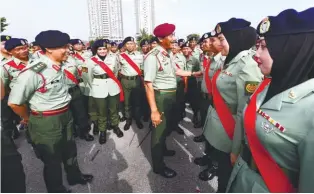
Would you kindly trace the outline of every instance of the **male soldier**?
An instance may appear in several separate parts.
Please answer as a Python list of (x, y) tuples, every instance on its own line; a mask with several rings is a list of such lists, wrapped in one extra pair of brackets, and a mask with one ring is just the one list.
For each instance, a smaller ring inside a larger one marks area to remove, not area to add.
[(169, 178), (176, 176), (176, 172), (165, 165), (163, 158), (165, 156), (173, 156), (176, 152), (172, 150), (167, 150), (166, 145), (166, 137), (177, 125), (178, 120), (177, 119), (178, 114), (176, 108), (176, 90), (177, 86), (176, 75), (181, 76), (188, 76), (197, 75), (196, 73), (188, 72), (175, 67), (171, 60), (167, 50), (171, 48), (171, 43), (175, 38), (173, 33), (175, 30), (175, 25), (166, 23), (158, 26), (154, 29), (154, 34), (158, 39), (159, 45), (149, 52), (144, 63), (145, 83), (146, 93), (151, 111), (151, 119), (153, 124), (151, 142), (152, 164), (154, 172), (164, 177)]
[(118, 46), (116, 42), (113, 41), (109, 44), (111, 45), (110, 49), (110, 53), (117, 54), (118, 54)]
[(188, 39), (189, 44), (188, 45), (192, 51), (191, 55), (192, 53), (192, 57), (193, 56), (197, 59), (199, 60), (200, 56), (200, 55), (202, 52), (202, 50), (198, 48), (197, 47), (197, 37), (193, 36)]
[(118, 46), (119, 53), (121, 53), (125, 52), (125, 49), (123, 43), (120, 43)]
[(1, 86), (1, 193), (26, 193), (25, 174), (23, 168), (22, 162), (22, 158), (20, 154), (17, 150), (17, 148), (11, 136), (12, 132), (11, 129), (15, 127), (12, 121), (5, 118), (12, 113), (12, 109), (7, 105), (7, 98), (5, 99), (6, 94), (4, 85), (2, 79), (0, 80)]
[(150, 45), (148, 40), (147, 39), (143, 39), (140, 43), (141, 50), (144, 56), (150, 51)]
[(126, 120), (127, 118), (124, 128), (125, 131), (129, 129), (132, 123), (132, 119), (134, 118), (136, 122), (137, 127), (142, 130), (143, 125), (140, 119), (140, 115), (141, 93), (141, 87), (142, 81), (141, 77), (142, 73), (143, 57), (138, 51), (135, 51), (135, 45), (134, 38), (130, 37), (124, 38), (123, 44), (127, 50), (124, 52), (119, 54), (120, 69), (121, 77), (121, 84), (122, 84), (125, 97), (124, 105), (124, 109)]
[(11, 36), (3, 35), (1, 35), (1, 46), (0, 50), (1, 48), (0, 52), (1, 50), (0, 54), (1, 52), (0, 58), (0, 62), (3, 62), (11, 57), (10, 55), (5, 48), (5, 42), (10, 39), (11, 39)]
[(150, 50), (154, 49), (157, 45), (158, 47), (158, 38), (157, 37), (153, 37), (150, 41)]
[(91, 57), (91, 53), (84, 50), (83, 42), (79, 39), (72, 39), (71, 38), (70, 43), (73, 47), (75, 53), (74, 56), (79, 59), (81, 60), (84, 59), (84, 60), (89, 58)]
[[(63, 33), (59, 31), (45, 31), (38, 34), (35, 38), (45, 54), (40, 58), (30, 63), (27, 69), (20, 73), (14, 86), (11, 91), (8, 102), (9, 106), (13, 109), (15, 113), (22, 117), (24, 123), (28, 123), (31, 138), (35, 148), (44, 164), (44, 179), (48, 192), (58, 193), (59, 192), (69, 192), (63, 185), (61, 161), (63, 162), (65, 171), (67, 172), (67, 177), (69, 185), (81, 184), (85, 184), (93, 179), (93, 175), (86, 175), (81, 173), (77, 161), (77, 150), (72, 131), (72, 117), (68, 109), (71, 98), (66, 84), (66, 79), (62, 70), (63, 62), (67, 60), (68, 56), (68, 44), (70, 39), (68, 34)], [(26, 104), (27, 102), (30, 106), (30, 116)]]
[[(199, 98), (199, 94), (197, 88), (197, 81), (195, 77), (189, 77), (187, 81), (187, 95), (186, 93), (187, 101), (191, 103), (190, 104), (194, 114), (193, 117), (194, 128), (198, 128), (200, 124), (200, 122), (198, 120), (199, 105), (198, 104)], [(190, 41), (186, 42), (181, 46), (182, 52), (186, 60), (186, 65), (187, 71), (194, 72), (200, 71), (200, 64), (199, 59), (197, 59), (189, 53), (189, 42)]]
[(185, 40), (183, 39), (179, 39), (178, 42), (179, 50), (181, 47), (185, 42)]
[[(7, 98), (9, 94), (9, 90), (12, 89), (15, 84), (19, 73), (27, 66), (29, 59), (29, 52), (28, 47), (24, 41), (23, 39), (15, 38), (11, 38), (10, 40), (6, 41), (5, 46), (6, 51), (10, 54), (11, 58), (2, 63), (1, 68), (1, 77), (3, 81), (4, 87), (6, 88)], [(12, 112), (14, 114), (8, 115), (8, 119), (13, 119), (16, 123), (16, 124), (20, 122), (20, 117)], [(16, 127), (12, 128), (13, 138), (14, 139), (18, 138), (20, 134)]]
[(43, 55), (44, 54), (40, 47), (36, 42), (35, 40), (31, 45), (33, 46), (31, 47), (32, 53), (31, 57), (33, 60), (37, 59)]

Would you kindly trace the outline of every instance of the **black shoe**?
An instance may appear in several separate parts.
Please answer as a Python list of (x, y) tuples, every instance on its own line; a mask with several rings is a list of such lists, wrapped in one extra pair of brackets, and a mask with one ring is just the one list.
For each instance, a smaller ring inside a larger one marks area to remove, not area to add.
[(20, 137), (20, 133), (17, 128), (13, 128), (15, 129), (12, 131), (12, 137), (14, 140)]
[(84, 134), (80, 135), (80, 139), (84, 139), (89, 142), (89, 141), (93, 141), (94, 139), (94, 137), (87, 132)]
[(201, 136), (197, 136), (193, 138), (193, 141), (196, 142), (204, 142), (206, 140), (204, 135), (199, 135)]
[(102, 131), (101, 133), (100, 131), (99, 140), (100, 145), (101, 144), (105, 144), (106, 142), (106, 132)]
[(176, 152), (173, 150), (165, 150), (164, 152), (164, 156), (174, 156)]
[(175, 129), (178, 134), (183, 135), (184, 135), (184, 133), (183, 128), (182, 130), (179, 126)]
[(94, 123), (93, 132), (94, 135), (98, 135), (99, 134), (99, 130), (98, 125), (96, 122), (92, 122)]
[(205, 166), (212, 163), (211, 162), (211, 161), (209, 156), (207, 155), (203, 155), (205, 156), (195, 158), (194, 161), (195, 164), (199, 166)]
[(197, 121), (197, 115), (193, 115), (192, 123), (195, 124)]
[(154, 171), (154, 173), (158, 174), (166, 178), (172, 178), (176, 176), (177, 174), (175, 171), (167, 167), (164, 167), (164, 169), (160, 171)]
[(185, 111), (181, 113), (181, 116), (183, 120), (186, 116), (186, 112)]
[(208, 168), (202, 171), (199, 175), (199, 179), (204, 181), (208, 181), (213, 179), (216, 175), (217, 171), (217, 167), (215, 166), (210, 167), (212, 168)]
[(142, 121), (136, 121), (137, 128), (139, 129), (143, 129), (144, 126), (143, 125), (141, 122)]
[(123, 137), (125, 135), (123, 133), (118, 126), (116, 127), (115, 128), (114, 126), (113, 131), (117, 136), (119, 138)]
[(124, 127), (125, 132), (126, 131), (130, 129), (130, 127), (132, 124), (132, 119), (128, 119), (127, 118), (126, 123)]
[(92, 181), (94, 177), (92, 176), (94, 175), (82, 174), (80, 176), (74, 179), (68, 179), (69, 186), (70, 185), (74, 185), (79, 184), (83, 185), (87, 184), (87, 183)]
[(196, 128), (201, 128), (202, 126), (201, 122), (196, 122), (198, 123), (195, 123), (193, 127)]
[(120, 117), (120, 122), (122, 122), (126, 121), (126, 117), (122, 116), (124, 117)]

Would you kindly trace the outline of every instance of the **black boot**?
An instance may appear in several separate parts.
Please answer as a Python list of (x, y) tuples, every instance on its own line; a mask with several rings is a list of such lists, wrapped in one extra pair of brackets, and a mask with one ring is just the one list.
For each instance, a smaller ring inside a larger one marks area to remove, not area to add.
[(181, 129), (178, 125), (175, 130), (178, 134), (183, 135), (184, 135), (184, 133), (183, 129)]
[(68, 177), (68, 181), (69, 185), (74, 185), (79, 184), (83, 185), (87, 184), (87, 183), (92, 181), (94, 177), (92, 176), (94, 175), (82, 174), (81, 175), (75, 178), (74, 178), (69, 179)]
[(205, 166), (212, 163), (211, 162), (211, 161), (209, 156), (207, 155), (203, 155), (205, 156), (195, 158), (194, 161), (195, 164), (199, 166)]
[(174, 150), (170, 150), (166, 149), (165, 151), (164, 149), (164, 156), (174, 156), (176, 152)]
[(202, 135), (194, 137), (193, 140), (195, 142), (204, 142), (206, 140), (204, 135), (202, 133)]
[(117, 126), (113, 128), (113, 131), (117, 136), (119, 138), (123, 137), (125, 135), (123, 133), (118, 126)]
[(105, 144), (106, 142), (106, 132), (102, 131), (101, 133), (100, 131), (99, 140), (100, 145), (101, 144)]
[(98, 135), (99, 133), (98, 122), (97, 121), (93, 121), (94, 125), (93, 129), (93, 133), (94, 135)]
[(128, 119), (127, 118), (126, 123), (124, 127), (125, 132), (126, 131), (130, 129), (130, 127), (132, 124), (132, 119)]
[(217, 173), (218, 165), (216, 164), (214, 165), (213, 165), (210, 167), (202, 171), (199, 175), (199, 179), (204, 181), (208, 181), (213, 179), (216, 175)]
[(15, 139), (19, 138), (20, 137), (20, 133), (16, 127), (15, 126), (12, 132), (12, 138)]
[(137, 128), (139, 129), (143, 129), (144, 126), (143, 125), (141, 121), (136, 121)]
[(124, 116), (121, 117), (120, 115), (120, 122), (122, 122), (126, 121), (126, 117)]
[(172, 178), (176, 176), (177, 174), (175, 171), (167, 167), (164, 167), (164, 169), (157, 171), (153, 170), (153, 172), (162, 176), (166, 178)]
[[(89, 142), (89, 141), (93, 141), (94, 139), (94, 137), (87, 132), (84, 133), (85, 134), (80, 134), (80, 139), (84, 139)], [(84, 132), (80, 132), (82, 133)]]

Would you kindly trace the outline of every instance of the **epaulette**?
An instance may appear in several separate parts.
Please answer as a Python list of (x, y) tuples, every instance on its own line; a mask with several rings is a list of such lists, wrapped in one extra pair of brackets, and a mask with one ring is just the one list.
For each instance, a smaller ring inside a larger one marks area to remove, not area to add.
[(154, 49), (152, 50), (144, 56), (144, 61), (148, 56), (152, 55), (156, 56), (161, 52), (157, 49)]
[(31, 68), (30, 66), (30, 69), (37, 73), (38, 73), (45, 69), (47, 66), (45, 63), (41, 62), (37, 63), (37, 64), (32, 66)]

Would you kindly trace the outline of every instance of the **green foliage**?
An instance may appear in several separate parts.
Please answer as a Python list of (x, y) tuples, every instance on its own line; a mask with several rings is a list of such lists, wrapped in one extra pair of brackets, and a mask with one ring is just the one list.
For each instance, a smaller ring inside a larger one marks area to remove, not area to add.
[(6, 22), (6, 18), (5, 17), (1, 17), (0, 20), (1, 18), (1, 27), (0, 32), (1, 32), (5, 31), (7, 26), (10, 25)]
[(191, 34), (187, 36), (187, 40), (188, 40), (193, 37), (196, 37), (197, 42), (200, 38), (200, 35), (195, 33), (193, 34)]
[(136, 37), (136, 40), (138, 44), (143, 40), (146, 39), (151, 40), (153, 37), (153, 35), (147, 33), (145, 29), (141, 29), (143, 30), (140, 30), (140, 35)]

